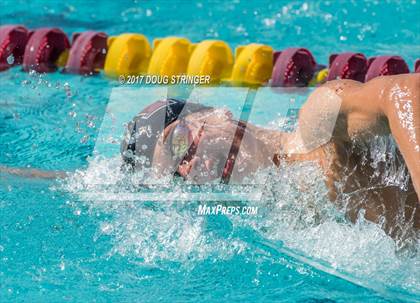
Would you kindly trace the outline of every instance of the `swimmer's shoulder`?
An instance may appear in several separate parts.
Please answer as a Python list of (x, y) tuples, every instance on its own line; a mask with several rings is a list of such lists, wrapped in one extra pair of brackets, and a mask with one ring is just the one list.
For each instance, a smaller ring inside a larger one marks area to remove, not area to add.
[(373, 100), (371, 102), (378, 102), (379, 106), (384, 113), (389, 113), (390, 108), (395, 106), (394, 102), (396, 98), (401, 98), (409, 100), (411, 102), (420, 102), (420, 73), (411, 73), (409, 74), (403, 74), (387, 76), (380, 76), (364, 84), (366, 93), (369, 94)]
[(420, 101), (420, 73), (411, 73), (409, 74), (404, 74), (378, 77), (371, 80), (369, 82), (363, 83), (357, 81), (345, 79), (330, 81), (321, 86), (331, 89), (342, 99), (342, 112), (360, 112), (376, 114), (386, 114), (391, 100), (395, 94), (400, 92), (410, 96), (410, 98), (416, 102)]
[(391, 89), (397, 86), (402, 89), (420, 90), (420, 73), (407, 73), (409, 74), (404, 74), (384, 76), (377, 77), (363, 84), (366, 87), (373, 87), (377, 89)]

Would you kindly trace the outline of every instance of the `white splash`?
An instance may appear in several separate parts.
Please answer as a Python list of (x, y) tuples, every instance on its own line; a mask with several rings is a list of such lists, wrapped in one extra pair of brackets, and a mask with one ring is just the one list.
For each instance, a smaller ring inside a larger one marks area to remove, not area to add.
[[(173, 194), (173, 200), (162, 203), (151, 203), (135, 201), (124, 202), (89, 199), (83, 199), (83, 193), (107, 190), (120, 196), (131, 194), (140, 180), (148, 177), (146, 173), (142, 173), (128, 177), (120, 170), (121, 160), (119, 156), (111, 159), (97, 158), (91, 160), (87, 170), (77, 172), (63, 183), (64, 188), (72, 193), (93, 211), (110, 214), (111, 218), (99, 223), (96, 237), (112, 236), (113, 247), (109, 254), (135, 255), (146, 264), (159, 264), (163, 261), (173, 261), (187, 264), (209, 258), (228, 259), (237, 254), (248, 252), (249, 245), (246, 240), (234, 235), (231, 229), (244, 227), (252, 229), (269, 241), (283, 241), (287, 247), (301, 252), (307, 256), (328, 262), (332, 267), (348, 273), (360, 280), (371, 280), (395, 289), (403, 289), (412, 293), (420, 293), (420, 245), (416, 246), (417, 252), (408, 258), (397, 254), (395, 242), (378, 226), (363, 219), (362, 212), (356, 224), (349, 223), (343, 212), (339, 210), (329, 201), (321, 172), (317, 167), (309, 163), (284, 167), (279, 171), (266, 170), (256, 176), (256, 183), (261, 184), (258, 179), (270, 181), (265, 185), (265, 194), (260, 202), (256, 202), (262, 211), (258, 216), (228, 216), (231, 228), (218, 233), (209, 230), (207, 226), (208, 217), (198, 216), (196, 211), (197, 201), (185, 201), (185, 193), (180, 185), (171, 180), (156, 180)], [(386, 162), (388, 166), (383, 182), (404, 187), (407, 175), (388, 162), (389, 158), (382, 157), (383, 153), (395, 153), (395, 144), (379, 139), (373, 144), (370, 156), (374, 166)], [(182, 195), (184, 202), (174, 201)], [(203, 194), (208, 193), (209, 189), (204, 187)]]

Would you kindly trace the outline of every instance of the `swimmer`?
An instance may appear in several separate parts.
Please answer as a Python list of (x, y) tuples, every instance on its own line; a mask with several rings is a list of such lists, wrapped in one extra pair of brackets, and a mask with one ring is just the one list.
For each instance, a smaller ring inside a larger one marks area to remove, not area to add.
[[(385, 217), (384, 230), (395, 239), (412, 239), (420, 228), (420, 100), (420, 74), (404, 74), (376, 78), (366, 83), (349, 80), (337, 80), (328, 82), (313, 92), (300, 110), (297, 131), (291, 134), (262, 128), (234, 119), (229, 111), (211, 108), (193, 104), (182, 112), (183, 118), (177, 117), (183, 108), (174, 99), (154, 103), (144, 110), (129, 124), (127, 133), (121, 145), (122, 157), (129, 167), (139, 168), (151, 165), (157, 174), (173, 174), (201, 183), (212, 177), (228, 182), (232, 178), (241, 179), (265, 167), (309, 161), (318, 164), (324, 174), (330, 200), (342, 207), (346, 204), (346, 212), (351, 221), (355, 222), (361, 209), (365, 209), (365, 218), (378, 224)], [(395, 140), (401, 157), (396, 169), (402, 169), (406, 166), (411, 177), (406, 188), (384, 182), (385, 167), (374, 168), (372, 161), (363, 157), (363, 151), (376, 136), (390, 134)], [(143, 131), (145, 127), (159, 128), (162, 120), (162, 110), (166, 112), (164, 132), (156, 132), (151, 137)], [(336, 111), (338, 115), (330, 132), (330, 123), (325, 123), (319, 118)], [(318, 146), (311, 146), (312, 141), (319, 142)], [(234, 166), (239, 168), (232, 174)]]
[[(416, 231), (420, 230), (420, 101), (420, 74), (402, 74), (402, 75), (378, 77), (366, 83), (362, 83), (351, 80), (337, 80), (328, 82), (314, 91), (299, 112), (298, 128), (294, 134), (261, 128), (242, 121), (233, 120), (231, 112), (190, 103), (183, 109), (184, 103), (170, 99), (154, 103), (146, 108), (130, 122), (121, 146), (122, 157), (128, 170), (152, 166), (156, 174), (172, 174), (199, 182), (213, 178), (221, 178), (225, 183), (248, 176), (260, 169), (269, 167), (309, 161), (318, 164), (324, 174), (330, 200), (341, 208), (346, 201), (346, 213), (351, 221), (355, 222), (361, 209), (365, 209), (365, 218), (378, 224), (385, 217), (383, 228), (394, 239), (416, 239)], [(401, 161), (395, 165), (402, 168), (406, 166), (411, 177), (406, 188), (383, 183), (385, 167), (374, 168), (369, 158), (363, 158), (363, 152), (377, 135), (390, 135), (394, 138), (399, 150)], [(324, 128), (321, 117), (333, 113), (337, 110), (338, 115), (331, 132), (327, 122)], [(145, 129), (152, 129), (152, 135), (145, 133)], [(310, 144), (316, 138), (319, 146)], [(163, 133), (161, 124), (165, 116)], [(20, 174), (16, 168), (12, 173)], [(332, 136), (323, 136), (328, 132)], [(407, 229), (407, 224), (413, 228)]]

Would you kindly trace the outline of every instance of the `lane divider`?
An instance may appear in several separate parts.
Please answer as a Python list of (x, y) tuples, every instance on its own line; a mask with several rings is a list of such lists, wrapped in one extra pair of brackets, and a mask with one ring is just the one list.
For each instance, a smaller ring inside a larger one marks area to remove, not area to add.
[(149, 61), (152, 54), (152, 49), (147, 39), (144, 35), (132, 33), (128, 33), (117, 36), (109, 37), (107, 41), (108, 50), (105, 61), (104, 70), (105, 75), (114, 78), (118, 77), (120, 75), (134, 75), (146, 73)]
[(174, 37), (168, 37), (163, 39), (155, 39), (153, 42), (153, 51), (147, 71), (148, 75), (166, 76), (181, 75), (186, 73), (189, 60), (194, 45), (186, 38)]
[(97, 73), (104, 68), (105, 61), (107, 50), (107, 35), (102, 32), (89, 31), (87, 32), (73, 34), (72, 44), (68, 59), (65, 65), (64, 72), (86, 75)]
[(383, 75), (391, 75), (398, 74), (409, 73), (409, 69), (407, 64), (404, 59), (399, 56), (380, 56), (376, 57), (369, 58), (368, 64), (368, 68), (365, 79), (366, 82), (376, 77)]
[(209, 76), (210, 78), (211, 84), (216, 84), (222, 81), (222, 79), (227, 79), (231, 74), (234, 60), (232, 51), (226, 42), (219, 40), (205, 40), (191, 47), (193, 50), (187, 68), (187, 75), (192, 76)]
[(56, 71), (59, 67), (63, 67), (67, 59), (70, 47), (70, 43), (65, 33), (61, 30), (57, 28), (41, 28), (29, 33), (29, 39), (27, 42), (24, 54), (22, 66), (25, 71), (29, 71), (33, 70), (40, 73), (52, 72)]
[(362, 82), (364, 81), (367, 70), (367, 59), (362, 53), (344, 52), (346, 53), (334, 54), (330, 55), (329, 60), (329, 71), (327, 81), (338, 79), (350, 79)]
[(13, 66), (22, 64), (25, 47), (29, 36), (29, 32), (25, 27), (16, 25), (8, 25), (0, 27), (0, 71), (4, 71)]
[(317, 66), (314, 58), (310, 51), (304, 48), (290, 48), (274, 53), (274, 66), (271, 78), (271, 86), (290, 87), (302, 87), (307, 86), (313, 78), (316, 70), (319, 70), (326, 66)]
[(273, 50), (270, 46), (255, 43), (244, 46), (238, 46), (235, 51), (235, 60), (230, 78), (226, 81), (236, 84), (243, 84), (250, 85), (263, 84), (269, 81), (273, 66)]
[[(209, 77), (212, 85), (223, 83), (231, 85), (244, 85), (248, 86), (265, 85), (276, 87), (297, 87), (314, 86), (336, 79), (350, 79), (363, 82), (382, 75), (392, 75), (410, 72), (407, 64), (401, 56), (380, 56), (368, 58), (362, 53), (347, 52), (330, 55), (328, 67), (317, 63), (311, 52), (304, 48), (288, 48), (277, 52), (271, 46), (255, 43), (237, 47), (234, 56), (227, 42), (219, 40), (205, 40), (195, 44), (183, 37), (170, 37), (153, 40), (153, 49), (145, 35), (134, 33), (126, 33), (115, 36), (108, 37), (106, 33), (94, 31), (73, 34), (71, 45), (66, 34), (60, 28), (41, 28), (30, 31), (22, 25), (0, 25), (0, 72), (22, 63), (23, 70), (44, 73), (53, 72), (61, 68), (63, 72), (85, 75), (97, 74), (102, 70), (105, 75), (111, 78), (133, 75), (149, 75), (170, 77), (183, 75)], [(413, 72), (420, 72), (420, 58), (415, 63)]]

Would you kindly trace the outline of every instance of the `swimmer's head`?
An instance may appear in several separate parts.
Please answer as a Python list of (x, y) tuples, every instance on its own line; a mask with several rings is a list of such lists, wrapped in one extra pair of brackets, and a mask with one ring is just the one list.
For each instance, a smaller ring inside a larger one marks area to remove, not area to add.
[(168, 99), (154, 102), (145, 108), (128, 123), (126, 131), (120, 147), (122, 157), (125, 163), (135, 166), (150, 167), (153, 161), (154, 150), (157, 142), (164, 129), (179, 118), (182, 112), (183, 116), (193, 112), (207, 109), (208, 108), (200, 104), (190, 103), (186, 108), (184, 100)]
[(266, 166), (270, 162), (264, 144), (256, 138), (254, 127), (243, 122), (234, 120), (231, 112), (225, 109), (217, 109), (193, 103), (173, 99), (161, 100), (148, 106), (128, 124), (127, 130), (121, 145), (121, 152), (124, 162), (136, 169), (147, 167), (160, 174), (168, 174), (179, 175), (185, 178), (200, 182), (221, 178), (228, 181), (231, 177), (240, 179), (262, 166)]

